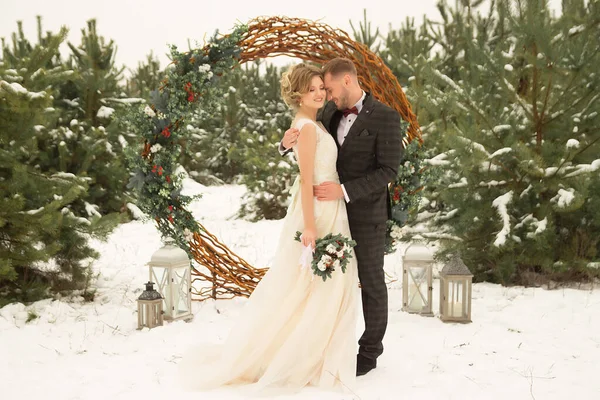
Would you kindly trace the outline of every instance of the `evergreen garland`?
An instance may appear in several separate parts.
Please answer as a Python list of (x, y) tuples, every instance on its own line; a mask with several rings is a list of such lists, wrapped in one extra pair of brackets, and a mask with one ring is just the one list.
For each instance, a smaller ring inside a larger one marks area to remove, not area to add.
[(237, 63), (241, 50), (237, 44), (242, 36), (247, 30), (246, 26), (240, 25), (230, 34), (226, 36), (215, 35), (203, 49), (196, 49), (186, 53), (179, 52), (176, 46), (171, 46), (171, 54), (172, 64), (167, 70), (166, 76), (159, 89), (152, 92), (150, 105), (133, 107), (127, 115), (127, 123), (143, 143), (143, 147), (131, 146), (128, 153), (130, 168), (133, 173), (128, 187), (136, 193), (140, 209), (155, 221), (163, 239), (173, 238), (181, 248), (188, 249), (192, 233), (199, 230), (199, 226), (186, 207), (196, 196), (185, 196), (181, 194), (183, 176), (175, 170), (182, 150), (182, 142), (185, 138), (184, 120), (196, 107), (210, 107), (216, 96), (216, 81)]

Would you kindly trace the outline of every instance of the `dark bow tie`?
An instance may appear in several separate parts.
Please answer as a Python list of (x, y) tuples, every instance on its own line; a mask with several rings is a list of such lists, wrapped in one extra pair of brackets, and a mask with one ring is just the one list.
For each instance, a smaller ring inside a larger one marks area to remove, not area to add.
[(356, 106), (353, 107), (349, 109), (342, 110), (344, 117), (346, 117), (351, 114), (359, 115), (358, 114), (358, 110)]

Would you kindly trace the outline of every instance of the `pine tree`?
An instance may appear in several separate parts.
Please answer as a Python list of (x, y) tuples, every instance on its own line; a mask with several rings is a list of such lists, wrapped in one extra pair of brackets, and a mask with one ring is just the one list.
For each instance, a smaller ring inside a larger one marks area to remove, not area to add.
[[(117, 69), (114, 64), (115, 45), (112, 41), (105, 46), (103, 38), (97, 34), (94, 20), (88, 21), (88, 30), (83, 30), (82, 45), (78, 48), (69, 43), (69, 47), (74, 53), (67, 62), (61, 60), (58, 50), (42, 59), (36, 54), (38, 47), (43, 47), (52, 35), (42, 36), (41, 18), (38, 17), (38, 43), (34, 47), (24, 35), (20, 22), (18, 32), (12, 35), (13, 46), (3, 45), (3, 55), (6, 66), (20, 71), (23, 67), (38, 79), (31, 80), (28, 90), (50, 90), (53, 98), (51, 120), (38, 131), (38, 141), (43, 151), (39, 153), (39, 159), (35, 161), (41, 172), (53, 173), (59, 171), (87, 177), (90, 189), (87, 195), (72, 208), (76, 215), (86, 218), (93, 216), (105, 216), (114, 226), (120, 218), (116, 213), (123, 212), (127, 197), (125, 192), (128, 173), (124, 164), (122, 154), (127, 142), (122, 129), (112, 122), (115, 116), (132, 99), (122, 99), (118, 85), (122, 71)], [(46, 77), (46, 69), (56, 73)]]
[(282, 100), (280, 96), (280, 85), (281, 71), (276, 67), (268, 65), (263, 76), (258, 74), (258, 66), (252, 73), (253, 95), (246, 100), (250, 103), (247, 109), (248, 121), (242, 130), (240, 142), (244, 145), (237, 147), (238, 157), (244, 160), (243, 164), (245, 173), (240, 181), (248, 187), (248, 194), (245, 198), (239, 212), (240, 216), (255, 221), (265, 219), (280, 219), (285, 216), (289, 197), (289, 190), (298, 171), (297, 163), (291, 154), (283, 159), (277, 150), (277, 146), (284, 133), (291, 125), (292, 113)]
[(14, 42), (12, 55), (25, 51), (33, 57), (22, 57), (20, 69), (8, 68), (6, 57), (0, 63), (0, 212), (0, 304), (13, 301), (31, 301), (47, 295), (50, 285), (56, 290), (79, 288), (85, 288), (90, 276), (89, 266), (82, 261), (97, 254), (86, 244), (91, 222), (77, 218), (69, 209), (70, 205), (86, 194), (87, 188), (86, 181), (73, 175), (59, 172), (50, 174), (42, 172), (36, 161), (40, 158), (39, 131), (52, 121), (54, 110), (51, 106), (51, 95), (45, 91), (29, 91), (28, 87), (35, 86), (49, 87), (50, 83), (64, 79), (63, 70), (45, 67), (56, 54), (59, 46), (68, 32), (63, 28), (58, 35), (49, 34), (34, 47), (23, 41)]
[(363, 8), (363, 21), (359, 21), (359, 26), (357, 30), (351, 20), (349, 22), (351, 26), (355, 40), (364, 44), (373, 52), (378, 52), (380, 47), (380, 43), (378, 43), (380, 35), (379, 28), (375, 28), (375, 32), (372, 32), (371, 23), (367, 17), (367, 10)]
[(150, 99), (150, 92), (158, 88), (164, 76), (164, 72), (160, 67), (160, 63), (157, 57), (152, 52), (147, 55), (145, 62), (139, 62), (138, 67), (134, 70), (130, 70), (131, 75), (127, 80), (125, 91), (128, 97), (142, 98), (146, 101)]
[[(47, 132), (52, 138), (61, 138), (58, 147), (54, 149), (56, 158), (60, 162), (58, 166), (60, 170), (73, 173), (79, 176), (86, 176), (90, 178), (90, 190), (85, 202), (78, 211), (86, 217), (93, 215), (106, 216), (117, 224), (119, 216), (114, 213), (124, 212), (127, 200), (126, 187), (128, 176), (123, 154), (128, 142), (123, 135), (124, 130), (114, 122), (117, 114), (124, 111), (127, 104), (140, 103), (141, 99), (128, 99), (119, 85), (124, 68), (117, 68), (115, 64), (116, 46), (112, 40), (105, 44), (105, 38), (98, 34), (94, 18), (87, 22), (87, 29), (82, 29), (81, 44), (77, 47), (71, 43), (67, 43), (72, 53), (67, 64), (74, 72), (70, 80), (61, 87), (61, 92), (57, 99), (63, 106), (64, 111), (55, 128)], [(56, 168), (57, 164), (49, 163), (48, 168)]]
[(432, 83), (421, 88), (420, 96), (432, 119), (430, 140), (435, 141), (441, 153), (429, 162), (445, 168), (444, 180), (427, 191), (430, 226), (438, 230), (428, 238), (440, 239), (446, 253), (459, 251), (478, 279), (507, 283), (534, 284), (539, 279), (587, 279), (598, 274), (600, 251), (600, 173), (599, 87), (600, 81), (596, 66), (600, 64), (600, 1), (565, 1), (560, 17), (552, 17), (546, 1), (534, 0), (527, 2), (504, 0), (493, 4), (483, 17), (469, 1), (458, 3), (451, 21), (445, 18), (444, 37), (436, 39), (443, 44), (452, 44), (447, 50), (459, 67), (455, 69), (443, 64), (432, 69), (427, 79)]
[(293, 161), (288, 159), (282, 159), (277, 150), (276, 146), (291, 123), (291, 113), (280, 97), (279, 88), (280, 70), (272, 65), (263, 66), (257, 62), (236, 69), (226, 76), (221, 77), (219, 84), (222, 101), (216, 101), (207, 108), (200, 108), (191, 118), (187, 127), (190, 131), (191, 140), (186, 143), (188, 156), (182, 160), (182, 164), (193, 178), (205, 184), (228, 183), (235, 182), (247, 185), (248, 193), (238, 215), (252, 220), (267, 219), (278, 219), (284, 217), (293, 177), (297, 170)]

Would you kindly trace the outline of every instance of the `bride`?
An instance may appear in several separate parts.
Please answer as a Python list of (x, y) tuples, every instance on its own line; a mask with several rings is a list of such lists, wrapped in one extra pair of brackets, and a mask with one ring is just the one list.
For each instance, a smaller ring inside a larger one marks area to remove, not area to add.
[[(336, 171), (337, 147), (333, 138), (316, 119), (318, 110), (323, 107), (326, 97), (321, 71), (317, 67), (299, 63), (286, 71), (281, 80), (281, 93), (284, 100), (296, 113), (291, 126), (300, 130), (299, 140), (293, 149), (301, 171), (291, 190), (291, 200), (283, 225), (273, 263), (248, 300), (239, 319), (224, 344), (210, 349), (200, 348), (185, 354), (180, 365), (182, 384), (190, 390), (205, 390), (228, 385), (246, 385), (243, 390), (273, 393), (283, 390), (297, 390), (306, 386), (345, 391), (354, 389), (356, 369), (356, 332), (358, 281), (356, 258), (354, 254), (344, 274), (338, 268), (329, 280), (315, 279), (310, 266), (303, 268), (299, 263), (304, 246), (315, 245), (315, 240), (329, 233), (341, 233), (350, 239), (350, 230), (344, 201), (318, 201), (313, 195), (313, 186), (326, 181), (340, 182)], [(295, 231), (302, 231), (302, 244), (294, 240)]]

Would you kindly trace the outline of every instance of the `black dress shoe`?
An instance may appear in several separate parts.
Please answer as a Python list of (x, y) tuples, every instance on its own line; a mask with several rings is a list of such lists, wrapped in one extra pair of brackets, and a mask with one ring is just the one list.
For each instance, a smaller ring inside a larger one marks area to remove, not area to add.
[(357, 367), (356, 376), (360, 376), (364, 375), (373, 369), (376, 368), (377, 363), (376, 360), (371, 359), (364, 356), (358, 353), (357, 358)]

